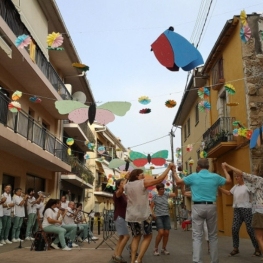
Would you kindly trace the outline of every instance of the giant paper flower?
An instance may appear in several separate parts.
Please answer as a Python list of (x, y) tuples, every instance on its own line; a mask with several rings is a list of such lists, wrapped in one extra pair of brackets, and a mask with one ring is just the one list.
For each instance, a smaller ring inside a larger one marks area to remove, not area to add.
[(204, 100), (202, 101), (198, 104), (199, 111), (203, 112), (204, 111), (209, 111), (211, 108), (211, 106), (209, 102)]
[(202, 99), (208, 99), (208, 98), (210, 94), (210, 92), (208, 88), (206, 87), (201, 87), (203, 88), (199, 88), (198, 91), (198, 96)]
[(252, 130), (247, 130), (246, 134), (246, 138), (250, 140), (252, 136), (253, 132)]
[(200, 154), (200, 158), (207, 158), (207, 152), (205, 151), (201, 151)]
[(173, 100), (167, 100), (165, 103), (166, 107), (171, 108), (175, 107), (176, 106), (176, 102)]
[(233, 130), (233, 136), (236, 136), (237, 138), (238, 134), (238, 129), (237, 128)]
[(143, 109), (142, 109), (138, 112), (141, 114), (147, 114), (151, 112), (151, 109), (147, 108)]
[(22, 96), (22, 92), (20, 91), (15, 91), (12, 95), (12, 100), (15, 101), (19, 100)]
[(151, 102), (151, 98), (150, 100), (148, 96), (142, 96), (138, 98), (139, 103), (146, 105), (150, 103)]
[(30, 96), (29, 100), (34, 103), (41, 103), (42, 100), (39, 98), (35, 96), (31, 97)]
[(31, 41), (31, 37), (27, 35), (23, 34), (23, 35), (18, 36), (16, 40), (15, 41), (15, 45), (20, 49), (21, 49), (28, 46), (29, 45)]
[(83, 72), (84, 71), (85, 72), (89, 70), (89, 66), (86, 65), (81, 63), (76, 62), (72, 64), (72, 66), (78, 69), (79, 69)]
[(60, 33), (57, 33), (53, 32), (47, 36), (47, 43), (49, 47), (53, 48), (57, 48), (62, 45), (63, 41), (63, 39), (64, 39)]
[(235, 88), (232, 84), (225, 84), (224, 87), (227, 92), (231, 95), (235, 94), (236, 93)]
[(21, 104), (20, 103), (16, 101), (13, 101), (9, 103), (8, 106), (9, 110), (14, 113), (15, 113), (21, 110)]
[(186, 150), (187, 152), (191, 152), (193, 148), (193, 145), (192, 144), (188, 144)]
[(247, 25), (242, 27), (241, 26), (240, 33), (240, 37), (242, 41), (242, 42), (247, 43), (247, 42), (251, 37), (251, 30), (249, 26)]
[(240, 14), (240, 19), (243, 26), (246, 26), (247, 24), (247, 16), (245, 10), (242, 10)]

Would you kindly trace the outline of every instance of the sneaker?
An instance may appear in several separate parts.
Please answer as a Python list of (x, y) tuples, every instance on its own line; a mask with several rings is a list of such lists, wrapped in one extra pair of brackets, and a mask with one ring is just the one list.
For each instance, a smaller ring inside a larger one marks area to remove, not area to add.
[(82, 241), (85, 242), (89, 243), (89, 239), (87, 238), (84, 240)]
[(77, 241), (82, 242), (83, 242), (82, 238), (81, 237), (77, 237)]
[[(19, 242), (17, 239), (13, 238), (12, 241), (14, 243)], [(3, 244), (3, 243), (2, 242), (2, 244)]]
[(0, 246), (3, 246), (2, 242), (1, 244), (0, 242)]
[(73, 242), (72, 245), (72, 247), (78, 247), (78, 245), (77, 244)]
[(113, 261), (117, 263), (126, 263), (128, 262), (121, 257), (115, 256), (111, 258), (114, 260)]
[(5, 241), (6, 244), (12, 244), (12, 242), (7, 239)]
[[(55, 249), (59, 250), (60, 249), (57, 244), (53, 243), (51, 243), (53, 244), (49, 245)], [(66, 247), (68, 248), (67, 245)], [(70, 248), (70, 250), (71, 250), (71, 249)]]
[(167, 249), (162, 249), (161, 252), (161, 254), (168, 255), (170, 254), (169, 251), (165, 250)]
[(66, 251), (71, 251), (72, 249), (67, 246), (66, 246), (61, 250)]
[(21, 242), (19, 241), (23, 242), (25, 241), (19, 238), (15, 240), (17, 240), (17, 242)]
[(0, 243), (4, 245), (5, 244), (7, 243), (3, 240), (1, 240)]
[(33, 241), (36, 239), (31, 237), (30, 236), (30, 240)]
[(94, 236), (90, 239), (94, 241), (99, 239), (100, 238)]
[(155, 248), (154, 252), (154, 256), (159, 256), (160, 255), (157, 248), (156, 250)]
[(25, 238), (25, 240), (30, 241), (31, 241), (31, 238), (29, 236)]

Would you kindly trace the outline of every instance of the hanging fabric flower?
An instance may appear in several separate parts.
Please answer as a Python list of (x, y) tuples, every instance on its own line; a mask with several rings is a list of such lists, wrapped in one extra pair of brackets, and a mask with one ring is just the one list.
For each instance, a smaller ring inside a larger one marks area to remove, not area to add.
[(86, 153), (84, 156), (85, 161), (86, 160), (90, 159), (90, 155)]
[(74, 143), (74, 139), (73, 138), (69, 138), (66, 140), (66, 144), (69, 146), (72, 146)]
[(235, 94), (236, 93), (235, 88), (232, 84), (226, 84), (224, 87), (227, 92), (231, 95)]
[(194, 164), (194, 160), (192, 159), (191, 158), (188, 162), (189, 166), (192, 166)]
[(175, 107), (177, 103), (175, 102), (177, 101), (171, 100), (167, 100), (165, 103), (166, 107), (171, 108)]
[(233, 136), (236, 136), (237, 138), (238, 134), (238, 129), (234, 129), (233, 132)]
[(95, 145), (96, 144), (92, 143), (89, 142), (87, 146), (89, 148), (87, 149), (94, 150), (95, 146)]
[(151, 112), (151, 109), (147, 108), (143, 109), (142, 109), (138, 112), (141, 114), (147, 114)]
[(246, 26), (247, 24), (247, 16), (245, 10), (242, 10), (240, 14), (240, 19), (243, 26)]
[(142, 96), (138, 98), (139, 103), (146, 105), (150, 103), (151, 102), (151, 98), (150, 100), (148, 96)]
[(21, 104), (16, 101), (13, 101), (9, 103), (8, 106), (9, 110), (14, 113), (15, 113), (21, 110)]
[(98, 148), (98, 152), (99, 154), (103, 154), (105, 151), (105, 147), (103, 146), (99, 146)]
[(247, 129), (243, 128), (239, 128), (238, 130), (238, 134), (239, 136), (246, 137), (246, 133)]
[(23, 34), (23, 35), (18, 36), (16, 40), (15, 41), (15, 45), (20, 49), (21, 49), (28, 46), (29, 45), (31, 41), (31, 37), (27, 35)]
[(210, 92), (208, 88), (206, 87), (201, 87), (203, 88), (199, 88), (197, 92), (199, 97), (202, 99), (208, 99), (210, 94)]
[(80, 69), (80, 70), (85, 72), (89, 70), (89, 66), (85, 65), (86, 64), (79, 63), (75, 62), (77, 63), (73, 63), (72, 66), (78, 69)]
[(35, 96), (31, 97), (30, 96), (29, 100), (34, 103), (40, 103), (43, 101), (41, 99)]
[(253, 133), (253, 131), (251, 130), (247, 130), (246, 134), (246, 138), (250, 140)]
[(63, 39), (64, 39), (60, 33), (57, 33), (53, 32), (47, 36), (47, 42), (48, 46), (52, 48), (56, 48), (62, 45), (63, 41)]
[(211, 108), (211, 106), (209, 102), (204, 100), (205, 101), (201, 101), (198, 105), (199, 111), (204, 112), (205, 111), (209, 111)]
[(247, 42), (251, 37), (251, 30), (249, 26), (247, 25), (242, 27), (241, 26), (240, 33), (240, 37), (242, 41), (242, 42), (247, 43)]
[(207, 152), (205, 151), (201, 151), (200, 154), (200, 158), (207, 158)]
[(193, 145), (192, 144), (188, 144), (186, 150), (187, 152), (191, 152), (193, 148)]
[(19, 100), (22, 96), (22, 92), (20, 91), (15, 91), (12, 95), (12, 100), (15, 101)]

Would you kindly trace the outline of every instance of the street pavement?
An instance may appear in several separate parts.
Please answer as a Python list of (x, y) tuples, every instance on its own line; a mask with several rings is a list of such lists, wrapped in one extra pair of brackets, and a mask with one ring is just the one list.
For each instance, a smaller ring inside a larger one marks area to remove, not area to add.
[[(103, 234), (102, 230), (99, 236), (94, 230), (94, 235), (99, 237), (99, 240), (94, 243), (82, 243), (79, 248), (76, 248), (71, 251), (65, 251), (52, 249), (47, 251), (30, 251), (31, 241), (26, 241), (22, 242), (22, 248), (17, 248), (19, 243), (8, 244), (0, 247), (0, 263), (50, 263), (68, 263), (75, 262), (80, 263), (84, 262), (99, 263), (104, 262), (111, 263), (111, 257), (113, 253), (114, 244), (116, 244), (117, 236), (112, 234), (110, 238), (103, 238)], [(171, 228), (167, 249), (170, 253), (170, 255), (166, 255), (154, 256), (153, 254), (155, 237), (157, 232), (153, 230), (153, 238), (149, 247), (143, 259), (143, 263), (177, 263), (192, 262), (192, 241), (191, 237), (192, 231), (183, 231), (179, 226), (177, 230)], [(232, 250), (232, 241), (231, 237), (224, 237), (219, 235), (219, 252), (220, 262), (229, 263), (241, 262), (246, 263), (262, 262), (260, 257), (251, 257), (254, 251), (250, 239), (240, 239), (240, 253), (237, 255), (232, 257), (228, 255)], [(206, 241), (204, 239), (203, 246), (203, 263), (210, 263), (210, 258), (208, 253)], [(126, 248), (123, 253), (123, 257), (130, 263), (129, 253)], [(105, 232), (104, 235), (106, 237)]]

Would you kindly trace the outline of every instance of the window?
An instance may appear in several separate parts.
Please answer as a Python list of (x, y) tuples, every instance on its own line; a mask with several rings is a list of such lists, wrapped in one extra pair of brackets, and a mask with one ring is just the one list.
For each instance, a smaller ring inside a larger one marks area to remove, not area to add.
[(38, 191), (42, 191), (45, 192), (45, 179), (31, 175), (27, 174), (26, 177), (26, 192), (28, 188), (33, 188), (35, 191), (36, 194)]
[(197, 102), (195, 109), (195, 124), (196, 126), (199, 122), (199, 111), (198, 104)]
[(186, 123), (184, 126), (184, 139), (186, 142), (187, 136), (187, 132)]
[(224, 79), (223, 68), (223, 58), (220, 58), (216, 63), (213, 68), (212, 71), (212, 84), (216, 84), (220, 83), (219, 79)]
[(190, 117), (187, 121), (187, 125), (188, 137), (190, 136)]

